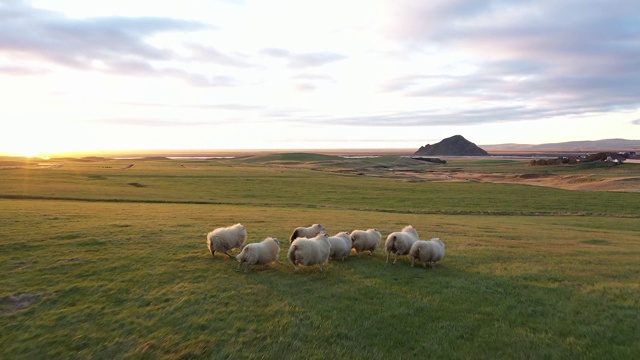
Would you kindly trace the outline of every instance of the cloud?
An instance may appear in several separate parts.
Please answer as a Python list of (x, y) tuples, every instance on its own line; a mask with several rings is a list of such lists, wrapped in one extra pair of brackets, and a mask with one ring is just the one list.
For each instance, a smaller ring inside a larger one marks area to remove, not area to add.
[(127, 56), (139, 59), (166, 59), (172, 56), (172, 52), (154, 47), (145, 42), (145, 38), (158, 33), (170, 31), (191, 31), (201, 29), (206, 25), (197, 22), (164, 18), (153, 18), (101, 17), (85, 19), (68, 18), (55, 12), (26, 7), (19, 3), (11, 3), (15, 6), (4, 6), (0, 8), (0, 19), (3, 23), (0, 33), (0, 51), (35, 56), (63, 65), (78, 67), (89, 67), (91, 60), (101, 60), (107, 63)]
[(30, 67), (24, 66), (8, 65), (10, 66), (0, 66), (0, 74), (4, 74), (8, 75), (19, 76), (40, 75), (48, 73), (48, 71), (44, 69)]
[[(540, 115), (551, 113), (578, 114), (638, 108), (637, 96), (640, 92), (640, 67), (636, 66), (640, 54), (640, 27), (639, 23), (640, 3), (629, 1), (602, 2), (598, 1), (494, 1), (436, 0), (428, 2), (399, 1), (393, 3), (394, 21), (389, 29), (389, 36), (411, 48), (455, 53), (465, 57), (453, 61), (471, 63), (475, 69), (464, 74), (443, 71), (437, 74), (418, 74), (391, 79), (380, 86), (383, 91), (419, 97), (473, 98), (482, 102), (511, 100), (541, 107)], [(506, 114), (516, 120), (519, 114)], [(520, 118), (530, 118), (526, 111)], [(501, 110), (496, 116), (504, 114)]]
[(463, 125), (472, 125), (478, 123), (495, 123), (505, 121), (508, 119), (505, 115), (518, 111), (522, 114), (528, 111), (526, 109), (517, 107), (492, 107), (494, 108), (471, 110), (449, 111), (405, 111), (381, 114), (341, 117), (343, 116), (327, 116), (323, 117), (315, 116), (305, 120), (309, 122), (364, 126), (440, 126)]
[(335, 79), (329, 76), (325, 75), (314, 74), (308, 73), (295, 74), (292, 78), (291, 78), (294, 82), (293, 86), (296, 91), (301, 92), (312, 92), (321, 87), (329, 83), (334, 83)]
[(304, 73), (300, 74), (296, 74), (292, 79), (301, 80), (316, 81), (320, 80), (325, 81), (332, 81), (333, 79), (332, 77), (325, 75), (314, 74), (308, 73)]
[(232, 55), (226, 54), (212, 47), (205, 46), (198, 44), (188, 44), (186, 47), (194, 53), (193, 57), (199, 60), (216, 63), (220, 65), (241, 68), (249, 68), (256, 66), (246, 60), (247, 55)]
[[(17, 0), (0, 6), (0, 20), (3, 25), (0, 29), (0, 56), (14, 60), (27, 58), (33, 61), (39, 61), (42, 67), (55, 65), (69, 67), (78, 70), (93, 70), (133, 76), (164, 76), (180, 78), (195, 86), (233, 86), (238, 83), (230, 76), (193, 73), (167, 65), (170, 61), (181, 57), (172, 50), (155, 47), (146, 41), (149, 37), (166, 32), (188, 32), (212, 28), (200, 22), (168, 18), (146, 17), (133, 18), (117, 16), (80, 19), (66, 17), (59, 13), (29, 7)], [(226, 65), (245, 66), (240, 60), (227, 56), (213, 49), (191, 45), (191, 49), (197, 51), (198, 55)], [(4, 68), (4, 72), (13, 71), (14, 76), (30, 72), (24, 68)], [(95, 68), (95, 63), (101, 63), (100, 68)]]
[(261, 50), (261, 53), (273, 57), (286, 59), (288, 62), (288, 67), (292, 69), (303, 69), (321, 66), (333, 62), (339, 61), (348, 58), (344, 55), (328, 51), (320, 52), (298, 53), (292, 53), (287, 50), (278, 48), (266, 48)]
[(278, 48), (266, 48), (261, 50), (261, 54), (262, 53), (269, 56), (281, 58), (287, 58), (291, 56), (290, 52), (286, 50)]
[(290, 58), (290, 67), (296, 69), (306, 68), (320, 66), (333, 62), (341, 60), (346, 58), (346, 56), (339, 54), (328, 52), (318, 52), (314, 53), (308, 53), (296, 55)]
[(85, 122), (99, 124), (123, 126), (159, 127), (191, 126), (211, 125), (214, 122), (194, 121), (177, 120), (167, 119), (162, 120), (160, 119), (138, 118), (100, 118), (98, 119), (93, 119), (85, 120)]
[(637, 119), (630, 122), (634, 125), (640, 125), (640, 119)]
[(219, 110), (242, 111), (251, 111), (265, 109), (265, 107), (260, 105), (243, 104), (233, 103), (216, 103), (212, 104), (204, 103), (186, 103), (182, 104), (178, 103), (173, 103), (139, 102), (114, 102), (114, 104), (132, 106), (138, 107), (161, 108), (197, 109), (215, 109)]
[[(463, 126), (485, 124), (496, 124), (515, 121), (532, 120), (572, 115), (578, 112), (591, 113), (591, 109), (583, 108), (578, 109), (571, 107), (566, 108), (546, 107), (541, 106), (537, 107), (524, 104), (510, 105), (487, 106), (480, 108), (443, 108), (435, 110), (413, 110), (377, 113), (355, 116), (343, 116), (338, 114), (310, 112), (297, 109), (271, 109), (263, 114), (275, 120), (321, 125), (345, 125), (367, 127), (394, 127), (417, 126), (421, 127), (438, 126)], [(592, 109), (597, 111), (597, 106)]]
[(241, 104), (228, 103), (226, 104), (201, 105), (197, 105), (193, 107), (195, 107), (214, 108), (224, 110), (243, 111), (247, 111), (263, 109), (265, 107), (257, 105)]
[(178, 70), (169, 70), (165, 73), (178, 77), (182, 78), (188, 82), (193, 86), (200, 87), (228, 87), (239, 86), (241, 83), (234, 78), (229, 76), (221, 75), (215, 75), (209, 76), (201, 74), (196, 74)]

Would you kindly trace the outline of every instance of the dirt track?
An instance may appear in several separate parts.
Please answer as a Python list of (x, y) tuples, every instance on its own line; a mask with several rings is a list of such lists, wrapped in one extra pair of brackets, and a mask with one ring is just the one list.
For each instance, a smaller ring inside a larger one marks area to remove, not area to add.
[(413, 172), (403, 172), (399, 171), (394, 174), (404, 177), (406, 181), (476, 182), (501, 183), (512, 183), (559, 188), (570, 190), (609, 191), (640, 192), (640, 177), (631, 177), (595, 178), (591, 174), (571, 175), (551, 175), (529, 174), (508, 175), (500, 174), (472, 173), (467, 171), (446, 173), (440, 172), (419, 173)]

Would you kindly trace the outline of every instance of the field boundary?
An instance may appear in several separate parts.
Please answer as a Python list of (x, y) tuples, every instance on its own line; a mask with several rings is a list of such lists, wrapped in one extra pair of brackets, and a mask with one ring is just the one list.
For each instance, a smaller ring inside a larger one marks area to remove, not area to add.
[(346, 207), (331, 205), (301, 204), (290, 203), (284, 204), (236, 202), (224, 202), (197, 200), (170, 200), (136, 199), (105, 199), (51, 196), (15, 195), (0, 194), (0, 199), (9, 200), (31, 200), (54, 201), (98, 202), (111, 203), (168, 204), (199, 205), (215, 205), (283, 208), (287, 207), (311, 209), (315, 208), (352, 211), (372, 212), (406, 214), (445, 215), (501, 216), (575, 216), (596, 217), (619, 218), (640, 218), (640, 214), (618, 214), (587, 212), (551, 212), (533, 211), (529, 212), (525, 211), (474, 211), (452, 210), (418, 210), (374, 208), (364, 208)]

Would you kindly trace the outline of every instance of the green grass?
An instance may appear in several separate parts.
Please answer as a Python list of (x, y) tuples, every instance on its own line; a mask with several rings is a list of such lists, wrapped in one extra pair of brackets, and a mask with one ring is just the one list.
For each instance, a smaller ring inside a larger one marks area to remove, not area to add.
[[(125, 202), (158, 202), (310, 207), (327, 207), (341, 209), (390, 211), (432, 214), (566, 215), (637, 216), (640, 211), (640, 193), (582, 192), (514, 184), (421, 182), (405, 182), (392, 178), (357, 177), (313, 170), (314, 162), (306, 168), (302, 167), (293, 169), (273, 166), (268, 162), (255, 165), (246, 164), (242, 159), (224, 161), (195, 161), (183, 167), (186, 162), (168, 161), (137, 161), (134, 167), (125, 169), (132, 161), (118, 160), (68, 163), (59, 168), (30, 168), (4, 171), (0, 181), (0, 198), (30, 198), (114, 201)], [(522, 165), (518, 165), (513, 171), (518, 171)]]
[(530, 160), (510, 159), (454, 159), (447, 162), (448, 166), (452, 168), (458, 168), (471, 169), (476, 172), (498, 173), (544, 174), (568, 175), (581, 174), (588, 174), (598, 178), (606, 178), (616, 176), (638, 176), (640, 171), (640, 165), (630, 163), (619, 166), (614, 166), (605, 162), (595, 162), (564, 164), (544, 166), (530, 166)]
[[(638, 282), (640, 211), (636, 194), (567, 191), (505, 184), (407, 183), (396, 180), (337, 175), (302, 169), (239, 165), (240, 161), (223, 160), (186, 162), (166, 161), (137, 161), (133, 168), (122, 170), (128, 161), (77, 162), (54, 169), (3, 170), (0, 180), (0, 265), (4, 276), (0, 277), (0, 358), (150, 358), (278, 358), (460, 358), (633, 358), (640, 350), (640, 286)], [(330, 262), (322, 274), (314, 266), (296, 274), (285, 256), (289, 245), (285, 242), (280, 252), (284, 265), (256, 266), (247, 273), (236, 272), (237, 262), (217, 254), (213, 259), (206, 248), (205, 235), (210, 229), (239, 222), (248, 226), (250, 243), (271, 235), (286, 240), (295, 226), (324, 223), (329, 233), (376, 227), (385, 235), (411, 223), (424, 238), (441, 237), (447, 245), (446, 259), (433, 269), (412, 268), (402, 256), (397, 265), (386, 265), (383, 252)], [(34, 302), (20, 310), (13, 299), (21, 294)]]

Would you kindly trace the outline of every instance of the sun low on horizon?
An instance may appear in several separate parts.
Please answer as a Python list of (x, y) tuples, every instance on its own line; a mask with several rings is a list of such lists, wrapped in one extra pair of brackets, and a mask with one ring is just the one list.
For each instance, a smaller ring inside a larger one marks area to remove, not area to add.
[[(389, 127), (385, 129), (373, 129), (385, 131), (386, 137), (374, 132), (368, 138), (356, 140), (349, 138), (350, 134), (363, 134), (362, 128), (336, 125), (330, 128), (329, 140), (324, 140), (324, 134), (320, 139), (298, 136), (288, 140), (287, 124), (274, 128), (273, 124), (249, 127), (245, 125), (233, 124), (226, 126), (202, 126), (196, 131), (191, 127), (184, 128), (174, 127), (150, 127), (126, 125), (120, 126), (93, 125), (68, 123), (65, 127), (45, 126), (34, 123), (30, 130), (24, 129), (19, 132), (9, 132), (4, 134), (0, 148), (0, 156), (12, 156), (47, 159), (57, 157), (108, 154), (156, 152), (173, 153), (205, 151), (220, 152), (228, 151), (310, 149), (417, 149), (421, 146), (438, 142), (445, 138), (458, 134), (479, 145), (505, 144), (512, 143), (509, 133), (519, 131), (520, 124), (502, 124), (503, 135), (499, 135), (491, 142), (477, 140), (484, 138), (482, 132), (495, 133), (495, 128), (491, 126), (485, 128), (478, 126), (462, 131), (452, 128), (438, 135), (426, 132), (423, 138), (422, 129), (413, 127)], [(580, 137), (574, 140), (598, 140), (608, 138), (623, 138), (624, 136), (613, 137), (587, 138), (588, 134), (577, 130), (572, 132)], [(324, 133), (324, 128), (317, 126), (309, 126), (310, 131)], [(563, 137), (553, 139), (547, 138), (546, 143), (563, 142)], [(559, 130), (559, 125), (550, 121), (548, 126)], [(406, 133), (413, 134), (413, 141), (406, 141)], [(536, 142), (524, 142), (522, 144), (536, 144)]]

